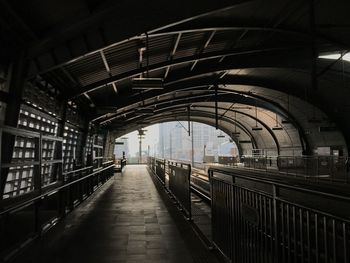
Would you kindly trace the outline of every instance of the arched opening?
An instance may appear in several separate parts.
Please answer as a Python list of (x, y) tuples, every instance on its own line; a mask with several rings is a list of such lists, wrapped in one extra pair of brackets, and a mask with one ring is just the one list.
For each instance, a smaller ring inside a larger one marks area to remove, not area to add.
[[(164, 120), (160, 123), (154, 124), (120, 136), (115, 139), (114, 154), (116, 158), (126, 157), (129, 164), (140, 163), (146, 163), (147, 157), (153, 157), (193, 164), (197, 167), (203, 168), (203, 163), (212, 164), (217, 163), (234, 165), (239, 160), (240, 152), (242, 148), (237, 145), (231, 134), (227, 134), (224, 130), (216, 130), (215, 127), (198, 119), (198, 121), (168, 121)], [(140, 143), (140, 130), (143, 130)]]

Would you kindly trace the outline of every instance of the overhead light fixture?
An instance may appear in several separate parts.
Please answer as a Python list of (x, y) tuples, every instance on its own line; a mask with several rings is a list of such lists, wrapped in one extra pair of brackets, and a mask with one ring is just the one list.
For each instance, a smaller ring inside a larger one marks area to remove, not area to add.
[(350, 53), (345, 53), (347, 54), (344, 54), (342, 59), (346, 61), (350, 62)]
[(350, 62), (350, 53), (346, 53), (342, 55), (341, 52), (334, 52), (332, 53), (325, 53), (318, 56), (318, 58), (325, 59), (335, 60), (342, 59), (342, 60)]
[(252, 130), (255, 131), (260, 131), (264, 129), (261, 127), (252, 127)]
[(216, 137), (219, 138), (224, 138), (226, 137), (222, 134), (220, 134)]
[(319, 55), (318, 59), (319, 58), (326, 59), (330, 59), (335, 60), (340, 58), (341, 56), (341, 54), (339, 53), (331, 53), (329, 54)]
[(135, 90), (147, 90), (158, 89), (162, 89), (164, 88), (163, 83), (163, 78), (133, 78), (132, 81), (132, 89)]

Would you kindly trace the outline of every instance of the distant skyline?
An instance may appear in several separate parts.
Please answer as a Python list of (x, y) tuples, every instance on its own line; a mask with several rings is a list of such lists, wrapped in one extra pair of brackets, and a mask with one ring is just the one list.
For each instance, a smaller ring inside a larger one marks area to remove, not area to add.
[[(173, 146), (178, 146), (181, 151), (188, 150), (183, 144), (182, 140), (187, 140), (187, 146), (190, 145), (190, 137), (184, 136), (187, 135), (186, 130), (182, 130), (183, 127), (187, 127), (187, 123), (180, 124), (175, 122), (168, 122), (170, 123), (156, 124), (143, 128), (146, 130), (144, 138), (142, 141), (142, 151), (146, 153), (150, 145), (150, 155), (154, 156), (156, 151), (159, 157), (161, 153), (160, 147), (165, 147), (166, 155), (169, 151), (169, 146), (161, 146), (162, 143), (169, 144), (168, 134), (170, 134), (169, 127), (170, 129), (181, 133), (180, 138), (176, 139), (173, 133)], [(203, 153), (198, 153), (203, 151), (203, 147), (204, 143), (201, 141), (203, 136), (205, 137), (205, 141), (207, 141), (207, 154), (215, 154), (215, 151), (219, 149), (215, 146), (213, 150), (213, 142), (218, 140), (217, 135), (221, 134), (225, 134), (226, 139), (220, 140), (219, 144), (228, 141), (228, 135), (224, 133), (220, 130), (214, 130), (216, 129), (208, 125), (208, 130), (205, 135), (201, 133), (202, 128), (201, 127), (206, 125), (194, 122), (196, 124), (195, 135), (195, 144), (197, 159), (199, 155), (203, 157)], [(128, 143), (129, 155), (137, 157), (139, 150), (139, 146), (138, 131), (134, 131), (120, 137), (119, 138), (125, 137), (128, 138)], [(161, 141), (159, 137), (160, 135), (160, 127), (164, 127), (166, 131), (165, 140)], [(175, 153), (173, 157), (177, 156)], [(201, 145), (196, 145), (199, 143)], [(184, 147), (187, 149), (182, 149)], [(216, 142), (215, 145), (219, 142)], [(175, 129), (173, 128), (178, 127)]]
[[(142, 141), (142, 151), (147, 151), (149, 144), (151, 151), (151, 153), (153, 153), (155, 144), (158, 144), (159, 136), (159, 124), (155, 124), (144, 128), (146, 130), (144, 138)], [(129, 152), (131, 156), (133, 156), (137, 154), (139, 150), (139, 140), (137, 135), (139, 131), (134, 131), (132, 132), (127, 134), (120, 137), (126, 137), (128, 138), (129, 148)]]

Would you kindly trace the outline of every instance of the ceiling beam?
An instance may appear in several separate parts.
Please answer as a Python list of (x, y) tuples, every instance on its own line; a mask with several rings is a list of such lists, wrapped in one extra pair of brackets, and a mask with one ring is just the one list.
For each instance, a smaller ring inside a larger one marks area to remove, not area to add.
[[(172, 60), (175, 54), (179, 44), (182, 34), (183, 33), (178, 33), (175, 41), (174, 46), (172, 50), (168, 59), (168, 60)], [(166, 69), (166, 71), (164, 75), (164, 79), (166, 79), (169, 73), (170, 69), (171, 66), (169, 65)]]
[[(198, 54), (204, 53), (202, 52), (207, 48), (214, 36), (216, 32), (216, 30), (213, 30), (210, 34), (204, 45), (202, 46), (198, 52)], [(198, 60), (195, 60), (192, 65), (190, 69), (190, 71), (194, 71), (193, 70), (197, 64), (198, 62)]]
[(100, 53), (104, 66), (106, 70), (110, 77), (111, 75), (112, 77), (110, 67), (106, 58), (103, 50), (101, 50)]
[[(229, 56), (250, 56), (252, 60), (243, 60), (239, 65), (246, 65), (250, 63), (255, 66), (258, 67), (262, 65), (267, 66), (277, 66), (290, 65), (297, 60), (297, 59), (294, 52), (301, 53), (299, 57), (304, 57), (303, 55), (305, 51), (295, 46), (289, 47), (262, 48), (256, 49), (248, 48), (237, 50), (213, 52), (199, 54), (182, 58), (175, 59), (147, 66), (149, 71), (161, 69), (166, 67), (188, 63), (197, 60), (205, 60), (219, 58), (224, 55)], [(138, 75), (146, 71), (146, 66), (141, 68), (135, 69), (128, 72), (113, 76), (93, 83), (82, 88), (76, 93), (75, 97), (81, 95), (85, 92), (90, 92), (104, 87), (104, 86), (113, 82), (124, 80)], [(228, 63), (221, 63), (215, 68), (212, 67), (211, 71), (217, 70), (219, 67), (222, 68), (218, 70), (229, 69), (231, 64), (233, 68), (232, 62)], [(279, 59), (271, 59), (271, 56), (273, 52)], [(299, 63), (301, 67), (307, 67), (303, 63)], [(280, 59), (280, 55), (284, 57), (283, 61)], [(259, 59), (258, 54), (260, 54), (260, 64)], [(256, 59), (254, 64), (253, 57)], [(238, 61), (235, 66), (237, 67)], [(291, 53), (292, 53), (292, 55), (287, 55)], [(291, 52), (291, 50), (296, 51)]]

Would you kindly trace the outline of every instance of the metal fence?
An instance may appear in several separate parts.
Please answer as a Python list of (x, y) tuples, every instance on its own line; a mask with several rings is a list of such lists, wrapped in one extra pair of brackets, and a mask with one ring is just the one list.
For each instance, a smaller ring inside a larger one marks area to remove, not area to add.
[(181, 206), (189, 219), (191, 219), (192, 215), (191, 210), (191, 185), (190, 187), (191, 179), (191, 166), (187, 164), (180, 163), (168, 161), (167, 163), (169, 168), (169, 189)]
[(114, 165), (111, 161), (103, 164), (103, 168), (92, 171), (92, 167), (88, 167), (69, 172), (63, 175), (65, 179), (60, 185), (46, 191), (33, 197), (25, 199), (21, 201), (6, 207), (0, 212), (0, 244), (2, 254), (6, 255), (8, 252), (12, 251), (18, 246), (37, 236), (54, 224), (68, 212), (84, 200), (109, 179), (113, 175)]
[(181, 208), (188, 219), (192, 219), (191, 204), (191, 165), (187, 164), (149, 157), (147, 162), (149, 168), (157, 178), (164, 186), (175, 199)]
[[(5, 257), (34, 238), (40, 235), (54, 224), (68, 212), (72, 210), (112, 176), (114, 168), (113, 162), (104, 162), (101, 167), (94, 170), (92, 166), (86, 167), (63, 173), (62, 150), (63, 138), (56, 137), (22, 129), (0, 126), (0, 148), (3, 150), (2, 144), (3, 134), (14, 137), (26, 138), (24, 141), (32, 140), (33, 154), (28, 158), (14, 158), (6, 163), (6, 159), (2, 156), (0, 167), (0, 177), (6, 175), (12, 167), (17, 168), (16, 177), (7, 178), (6, 182), (9, 186), (14, 185), (14, 189), (10, 188), (5, 192), (3, 198), (0, 202), (0, 255)], [(47, 156), (43, 144), (55, 145), (57, 152), (51, 156)], [(28, 170), (22, 169), (29, 166)], [(47, 170), (48, 165), (51, 169)], [(17, 194), (12, 194), (16, 191)]]
[(219, 168), (211, 168), (209, 172), (211, 186), (212, 208), (212, 232), (214, 245), (232, 262), (342, 262), (349, 262), (350, 241), (349, 220), (349, 198), (277, 183), (263, 179), (251, 178), (247, 176), (241, 176), (237, 173)]
[(315, 181), (320, 180), (324, 180), (345, 183), (349, 183), (349, 173), (350, 165), (347, 157), (329, 156), (301, 156), (297, 157), (293, 156), (280, 156), (278, 157), (245, 157), (241, 159), (245, 168), (268, 172), (269, 173), (277, 173), (281, 175), (293, 176)]
[(159, 179), (164, 186), (165, 184), (166, 177), (165, 174), (165, 163), (166, 161), (162, 159), (155, 159), (155, 173), (156, 175)]

